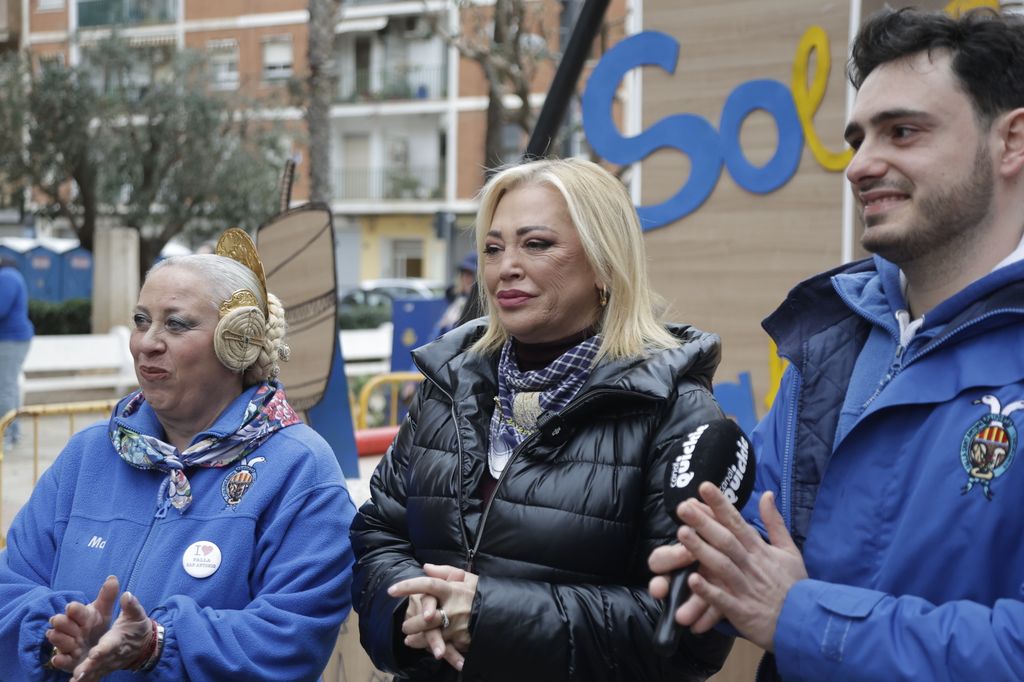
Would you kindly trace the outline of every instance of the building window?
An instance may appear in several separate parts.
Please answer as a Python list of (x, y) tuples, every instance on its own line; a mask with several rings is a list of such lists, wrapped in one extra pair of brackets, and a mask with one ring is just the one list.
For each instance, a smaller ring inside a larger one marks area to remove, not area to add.
[(43, 11), (62, 10), (65, 6), (64, 0), (38, 0), (37, 5), (37, 11)]
[(239, 49), (238, 42), (232, 38), (224, 40), (214, 40), (207, 43), (208, 60), (210, 71), (210, 82), (212, 88), (222, 90), (238, 89), (239, 83)]
[(391, 265), (392, 277), (423, 277), (423, 244), (421, 240), (401, 239), (396, 239), (391, 242), (391, 250), (392, 254)]
[(289, 36), (269, 38), (263, 44), (263, 78), (267, 81), (279, 80), (289, 78), (293, 72), (293, 53), (292, 42)]

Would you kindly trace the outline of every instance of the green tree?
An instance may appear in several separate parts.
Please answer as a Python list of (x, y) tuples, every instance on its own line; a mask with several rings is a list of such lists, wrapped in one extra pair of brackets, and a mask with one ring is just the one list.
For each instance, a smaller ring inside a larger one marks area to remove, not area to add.
[(8, 183), (31, 188), (40, 213), (66, 219), (85, 248), (91, 249), (98, 221), (102, 218), (140, 231), (140, 269), (145, 272), (171, 238), (184, 232), (195, 242), (231, 225), (252, 229), (275, 213), (277, 176), (285, 155), (276, 126), (258, 119), (255, 104), (209, 91), (206, 61), (195, 52), (159, 49), (139, 52), (114, 36), (88, 49), (80, 66), (68, 67), (52, 62), (31, 70), (22, 57), (0, 62), (0, 166)]
[[(556, 55), (549, 47), (553, 41), (553, 29), (544, 22), (549, 2), (534, 3), (527, 0), (497, 0), (487, 6), (468, 0), (451, 0), (461, 14), (459, 33), (450, 33), (437, 15), (428, 15), (433, 31), (438, 34), (462, 56), (477, 63), (483, 72), (488, 87), (487, 98), (484, 162), (489, 168), (511, 160), (502, 157), (502, 135), (505, 124), (515, 124), (527, 137), (532, 131), (536, 115), (529, 101), (529, 94), (538, 69), (544, 63), (556, 64)], [(518, 96), (517, 103), (509, 108), (504, 101), (506, 93)]]

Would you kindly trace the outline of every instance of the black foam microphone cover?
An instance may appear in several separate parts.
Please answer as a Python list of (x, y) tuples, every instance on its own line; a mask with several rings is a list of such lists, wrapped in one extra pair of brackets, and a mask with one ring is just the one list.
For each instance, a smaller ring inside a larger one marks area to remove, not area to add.
[[(691, 498), (699, 499), (698, 487), (706, 480), (716, 486), (738, 510), (745, 505), (753, 490), (756, 469), (752, 445), (736, 423), (726, 418), (702, 423), (676, 445), (677, 450), (666, 466), (663, 497), (666, 509), (671, 518), (678, 521), (676, 510), (679, 504)], [(695, 563), (673, 574), (664, 609), (656, 626), (654, 641), (656, 650), (664, 656), (671, 656), (677, 647), (679, 630), (674, 618), (675, 611), (689, 598), (688, 576), (699, 568)]]

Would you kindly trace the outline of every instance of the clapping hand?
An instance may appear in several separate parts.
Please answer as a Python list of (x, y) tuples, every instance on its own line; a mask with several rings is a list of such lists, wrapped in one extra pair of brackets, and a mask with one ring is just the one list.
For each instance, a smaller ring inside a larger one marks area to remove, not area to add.
[(85, 660), (74, 669), (73, 682), (96, 682), (113, 671), (131, 668), (146, 656), (152, 650), (154, 633), (153, 624), (138, 599), (132, 593), (124, 592), (120, 598), (121, 612), (113, 625), (92, 648)]
[(72, 674), (73, 682), (94, 682), (114, 671), (129, 668), (141, 660), (154, 643), (152, 623), (138, 599), (128, 591), (122, 594), (120, 600), (121, 612), (111, 627), (110, 621), (119, 589), (119, 583), (116, 577), (110, 575), (102, 585), (96, 600), (87, 605), (77, 602), (68, 603), (65, 613), (56, 615), (50, 619), (52, 628), (46, 632), (47, 639), (56, 648), (50, 664), (55, 668)]
[(705, 631), (721, 613), (746, 638), (768, 651), (773, 651), (776, 625), (789, 589), (798, 581), (807, 578), (807, 572), (799, 550), (787, 530), (784, 521), (776, 508), (774, 495), (768, 491), (760, 498), (759, 511), (768, 535), (767, 542), (754, 530), (716, 487), (704, 482), (699, 490), (706, 507), (691, 499), (680, 506), (680, 518), (686, 524), (679, 529), (678, 536), (683, 548), (700, 562), (700, 570), (688, 579), (694, 595), (675, 614), (677, 622), (698, 632)]
[(85, 659), (91, 649), (107, 631), (119, 589), (119, 582), (115, 576), (109, 576), (102, 585), (96, 599), (88, 605), (76, 601), (67, 605), (64, 614), (57, 614), (50, 618), (51, 629), (46, 631), (45, 636), (55, 649), (49, 663), (55, 668), (70, 673)]

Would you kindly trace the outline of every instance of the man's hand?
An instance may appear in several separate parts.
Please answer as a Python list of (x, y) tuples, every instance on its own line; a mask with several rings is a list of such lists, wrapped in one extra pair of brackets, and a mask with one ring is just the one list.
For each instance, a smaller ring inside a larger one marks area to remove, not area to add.
[[(668, 597), (672, 574), (688, 567), (696, 561), (691, 553), (682, 545), (674, 544), (656, 548), (649, 557), (648, 563), (651, 570), (657, 574), (649, 582), (649, 593), (656, 599), (663, 600)], [(707, 632), (723, 619), (719, 610), (691, 592), (691, 596), (676, 612), (676, 622), (690, 624), (690, 629), (697, 634)]]
[(759, 512), (768, 532), (769, 542), (765, 542), (754, 528), (748, 525), (736, 509), (714, 485), (706, 482), (700, 486), (700, 494), (711, 510), (711, 515), (693, 501), (684, 502), (679, 515), (686, 525), (679, 529), (681, 544), (701, 563), (699, 573), (690, 576), (689, 584), (695, 595), (676, 612), (677, 621), (684, 626), (696, 625), (706, 612), (695, 599), (699, 599), (721, 613), (746, 638), (768, 651), (772, 651), (776, 624), (786, 596), (793, 584), (808, 576), (802, 558), (774, 504), (774, 494), (765, 492), (759, 503)]

